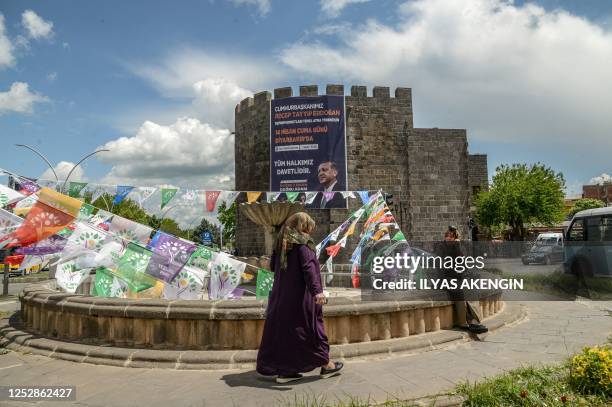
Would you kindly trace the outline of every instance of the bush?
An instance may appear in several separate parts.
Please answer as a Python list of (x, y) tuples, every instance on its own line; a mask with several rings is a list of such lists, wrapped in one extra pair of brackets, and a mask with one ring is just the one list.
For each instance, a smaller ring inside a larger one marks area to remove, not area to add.
[(612, 397), (612, 347), (606, 345), (601, 347), (597, 346), (591, 348), (585, 347), (582, 353), (574, 356), (570, 361), (570, 383), (579, 393), (603, 395), (607, 397)]

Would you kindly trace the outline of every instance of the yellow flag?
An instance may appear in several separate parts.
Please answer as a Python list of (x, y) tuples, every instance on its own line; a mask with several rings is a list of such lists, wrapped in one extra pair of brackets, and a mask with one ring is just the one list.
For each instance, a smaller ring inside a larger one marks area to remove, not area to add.
[(388, 234), (388, 229), (389, 228), (385, 227), (383, 228), (382, 228), (375, 233), (372, 239), (375, 241), (377, 241), (379, 240), (384, 236)]
[(252, 203), (256, 201), (258, 199), (261, 194), (261, 192), (247, 192), (247, 199), (248, 203)]
[(352, 235), (355, 231), (357, 221), (356, 221), (352, 223), (349, 228), (346, 232), (344, 236), (344, 237), (348, 237)]
[(74, 217), (78, 215), (83, 202), (78, 199), (74, 198), (68, 196), (46, 187), (42, 187), (38, 192), (38, 200), (48, 206), (59, 210)]

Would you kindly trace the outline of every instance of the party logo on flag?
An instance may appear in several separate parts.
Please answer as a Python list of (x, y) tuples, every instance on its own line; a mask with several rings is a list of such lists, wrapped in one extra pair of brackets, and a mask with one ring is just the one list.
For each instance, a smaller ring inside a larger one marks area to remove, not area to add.
[(162, 188), (161, 191), (161, 209), (163, 209), (173, 198), (176, 194), (178, 190), (179, 189), (171, 188)]
[(270, 292), (272, 288), (274, 280), (274, 273), (263, 269), (259, 269), (257, 274), (256, 291), (256, 298), (261, 299), (268, 298)]
[(188, 243), (168, 234), (161, 233), (158, 238), (152, 254), (151, 260), (147, 266), (146, 273), (155, 278), (169, 283), (173, 280), (193, 254), (196, 249), (195, 244)]

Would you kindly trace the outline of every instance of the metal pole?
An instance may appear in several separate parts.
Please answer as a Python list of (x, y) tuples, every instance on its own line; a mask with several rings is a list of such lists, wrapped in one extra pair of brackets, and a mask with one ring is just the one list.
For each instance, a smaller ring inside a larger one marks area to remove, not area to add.
[(10, 256), (11, 252), (10, 248), (9, 250), (3, 249), (5, 250), (0, 250), (0, 260), (2, 261), (3, 265), (3, 294), (4, 296), (8, 295), (10, 266), (6, 261), (6, 257)]
[(100, 153), (104, 151), (111, 151), (106, 149), (102, 148), (104, 149), (94, 151), (94, 152), (88, 154), (84, 157), (80, 159), (78, 163), (74, 164), (74, 165), (68, 174), (62, 185), (62, 188), (60, 192), (64, 193), (64, 188), (66, 187), (66, 183), (72, 174), (73, 171), (84, 161), (93, 155), (96, 154)]
[(57, 183), (59, 183), (59, 179), (53, 167), (50, 162), (42, 153), (30, 146), (23, 144), (16, 144), (16, 146), (26, 148), (30, 150), (36, 154), (41, 158), (44, 160), (51, 170), (52, 171)]
[(4, 266), (3, 286), (3, 295), (6, 296), (8, 295), (9, 281), (9, 272), (10, 268), (9, 264), (5, 262), (3, 266)]

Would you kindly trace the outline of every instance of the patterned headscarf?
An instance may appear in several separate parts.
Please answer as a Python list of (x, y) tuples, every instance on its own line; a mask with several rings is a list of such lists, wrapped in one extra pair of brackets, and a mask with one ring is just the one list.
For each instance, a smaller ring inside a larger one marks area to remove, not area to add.
[(316, 250), (315, 245), (310, 235), (315, 227), (315, 222), (309, 215), (304, 212), (299, 212), (292, 215), (286, 220), (277, 237), (276, 248), (276, 252), (280, 260), (280, 271), (285, 270), (287, 266), (287, 252), (292, 249), (294, 244), (304, 244), (314, 251)]

